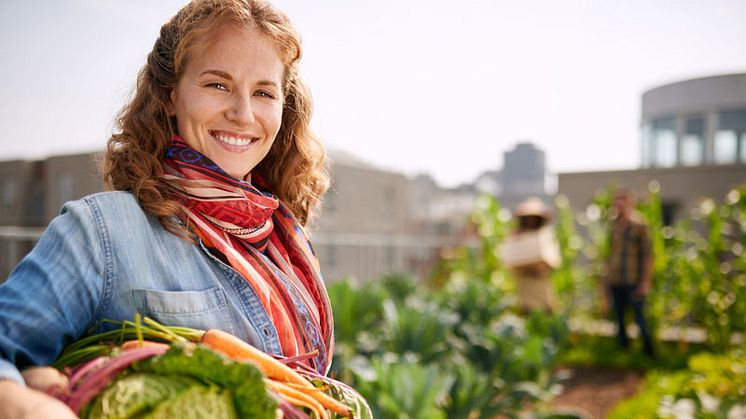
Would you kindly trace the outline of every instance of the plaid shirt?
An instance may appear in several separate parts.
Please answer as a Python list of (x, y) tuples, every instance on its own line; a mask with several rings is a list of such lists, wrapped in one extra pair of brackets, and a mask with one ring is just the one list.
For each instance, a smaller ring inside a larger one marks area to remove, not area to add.
[(651, 256), (651, 245), (649, 232), (647, 226), (643, 223), (638, 221), (630, 220), (624, 227), (620, 228), (614, 227), (611, 234), (611, 241), (610, 254), (607, 266), (607, 276), (609, 285), (613, 286), (628, 285), (636, 285), (642, 280), (644, 265), (644, 261)]

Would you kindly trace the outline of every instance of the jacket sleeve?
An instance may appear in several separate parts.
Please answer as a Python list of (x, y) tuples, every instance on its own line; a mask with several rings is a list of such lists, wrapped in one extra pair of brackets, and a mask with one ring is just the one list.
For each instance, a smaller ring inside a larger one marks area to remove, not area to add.
[(52, 363), (66, 345), (81, 336), (92, 324), (102, 299), (105, 278), (106, 254), (102, 231), (85, 200), (67, 203), (63, 208), (61, 214), (52, 221), (34, 248), (19, 264), (4, 283), (0, 284), (0, 379), (11, 379), (23, 384), (19, 369), (35, 365), (47, 365)]

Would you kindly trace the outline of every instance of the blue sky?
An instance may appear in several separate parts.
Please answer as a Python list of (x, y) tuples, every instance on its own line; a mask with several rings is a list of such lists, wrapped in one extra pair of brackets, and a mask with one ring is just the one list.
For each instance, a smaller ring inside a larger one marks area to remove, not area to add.
[[(303, 74), (313, 93), (316, 108), (313, 126), (327, 146), (346, 150), (376, 165), (409, 174), (428, 172), (446, 186), (470, 180), (481, 171), (500, 168), (503, 154), (519, 141), (530, 140), (546, 151), (550, 171), (557, 172), (634, 168), (639, 164), (639, 99), (643, 91), (661, 84), (694, 77), (746, 71), (746, 2), (739, 0), (575, 0), (475, 1), (410, 0), (406, 1), (280, 0), (273, 2), (290, 16), (304, 39)], [(135, 77), (162, 24), (186, 2), (174, 0), (3, 0), (0, 4), (0, 123), (0, 159), (26, 158), (101, 149), (113, 128), (114, 116), (130, 95)]]

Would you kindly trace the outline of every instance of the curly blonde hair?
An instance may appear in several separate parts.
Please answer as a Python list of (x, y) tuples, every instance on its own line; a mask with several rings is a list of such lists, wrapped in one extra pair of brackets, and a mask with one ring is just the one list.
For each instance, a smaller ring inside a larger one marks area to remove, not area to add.
[(306, 225), (329, 185), (329, 177), (326, 169), (324, 148), (309, 128), (312, 109), (310, 94), (298, 75), (297, 65), (301, 55), (300, 39), (286, 16), (267, 2), (259, 0), (194, 0), (179, 11), (169, 22), (162, 26), (159, 37), (138, 75), (134, 97), (121, 111), (117, 121), (120, 132), (112, 135), (107, 144), (103, 161), (104, 181), (108, 189), (128, 191), (134, 194), (144, 211), (154, 216), (170, 231), (183, 236), (184, 230), (172, 217), (182, 215), (182, 207), (169, 192), (168, 188), (160, 176), (163, 172), (163, 157), (176, 131), (175, 120), (169, 115), (170, 93), (182, 76), (196, 42), (224, 24), (232, 24), (240, 28), (254, 27), (274, 40), (279, 54), (284, 64), (284, 95), (281, 127), (268, 154), (253, 170), (264, 178), (270, 190), (293, 211), (301, 224)]

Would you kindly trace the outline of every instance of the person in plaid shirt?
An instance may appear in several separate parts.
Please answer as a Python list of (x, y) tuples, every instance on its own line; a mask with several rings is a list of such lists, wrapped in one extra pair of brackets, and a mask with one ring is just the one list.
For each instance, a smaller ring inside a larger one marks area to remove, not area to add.
[(613, 202), (613, 211), (616, 215), (611, 231), (611, 244), (604, 282), (611, 297), (616, 317), (618, 340), (621, 346), (627, 347), (629, 342), (625, 326), (625, 313), (627, 305), (631, 307), (643, 341), (644, 353), (654, 357), (654, 352), (650, 332), (643, 314), (645, 296), (649, 293), (652, 279), (652, 255), (650, 235), (648, 227), (635, 211), (635, 199), (631, 191), (620, 187), (615, 194)]

